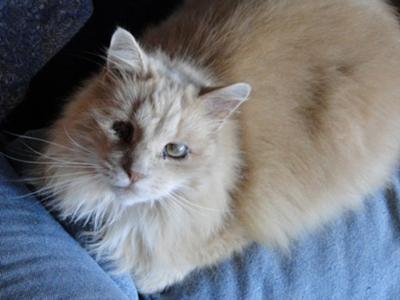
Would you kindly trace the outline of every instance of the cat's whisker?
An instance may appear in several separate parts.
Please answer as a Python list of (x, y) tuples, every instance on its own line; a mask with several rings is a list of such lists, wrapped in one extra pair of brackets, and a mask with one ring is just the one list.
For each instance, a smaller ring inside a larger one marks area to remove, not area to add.
[[(72, 165), (80, 164), (78, 165), (89, 165), (96, 166), (90, 163), (76, 160), (76, 156), (72, 156), (65, 154), (61, 156), (65, 159), (63, 160), (54, 156), (56, 155), (51, 155), (34, 148), (27, 144), (22, 141), (22, 145), (26, 147), (12, 152), (8, 151), (7, 155), (13, 154), (15, 159), (22, 159), (26, 160), (30, 159), (30, 161), (41, 162), (47, 162), (52, 164), (55, 162), (62, 163), (63, 165), (67, 164)], [(75, 152), (72, 148), (68, 153)], [(67, 160), (69, 158), (72, 160)], [(47, 160), (42, 159), (46, 158)]]
[(166, 206), (167, 210), (174, 220), (179, 220), (180, 216), (181, 215), (177, 214), (177, 208), (181, 211), (183, 211), (190, 214), (193, 211), (190, 211), (190, 208), (188, 208), (180, 203), (180, 202), (176, 200), (172, 197), (171, 197), (166, 201), (164, 201), (160, 202), (162, 206)]
[[(40, 156), (40, 152), (36, 155), (30, 160), (25, 159), (26, 155), (26, 154), (15, 153), (16, 155), (20, 155), (22, 157), (17, 157), (9, 155), (8, 153), (0, 152), (0, 154), (4, 155), (6, 157), (11, 160), (17, 161), (22, 163), (37, 164), (43, 165), (60, 166), (62, 167), (67, 166), (91, 167), (93, 167), (94, 168), (98, 166), (95, 164), (84, 162), (79, 161), (75, 161), (59, 160), (52, 157), (47, 158), (52, 160), (43, 160), (38, 157), (39, 154)], [(54, 161), (59, 162), (59, 164), (55, 164)]]
[[(40, 195), (41, 196), (46, 194), (50, 196), (50, 198), (56, 194), (57, 194), (57, 191), (53, 189), (55, 188), (52, 186), (48, 186), (41, 188), (26, 194), (21, 195), (13, 197), (10, 197), (10, 199), (15, 200), (22, 199), (28, 197)], [(66, 189), (68, 185), (66, 182), (65, 185), (65, 189)], [(58, 190), (58, 193), (62, 192), (60, 191), (62, 190)]]
[(51, 165), (64, 167), (65, 166), (73, 166), (86, 168), (95, 169), (97, 168), (97, 165), (89, 163), (76, 161), (68, 161), (54, 160), (57, 162), (59, 162), (59, 164), (55, 164), (54, 161), (40, 161), (38, 162), (42, 162), (47, 163)]
[[(40, 197), (40, 200), (46, 202), (44, 203), (47, 209), (51, 212), (59, 212), (63, 210), (61, 208), (60, 210), (59, 202), (57, 196), (66, 191), (72, 186), (70, 185), (66, 185), (66, 187), (60, 188), (59, 187), (56, 191), (41, 193), (37, 195)], [(65, 216), (64, 219), (66, 218)]]
[(72, 137), (67, 130), (65, 126), (63, 126), (64, 131), (69, 140), (77, 147), (83, 151), (84, 152), (90, 154), (92, 154), (88, 149), (84, 147), (80, 144), (74, 139)]
[(168, 195), (167, 199), (160, 201), (161, 205), (164, 205), (171, 206), (172, 204), (179, 207), (179, 208), (184, 210), (187, 211), (187, 207), (186, 207), (180, 202), (176, 199), (175, 198), (173, 195), (169, 194)]
[[(41, 158), (40, 161), (51, 163), (57, 162), (60, 164), (57, 164), (62, 166), (66, 165), (83, 167), (91, 167), (95, 169), (99, 166), (98, 165), (94, 163), (91, 163), (86, 161), (82, 161), (76, 160), (76, 157), (72, 157), (71, 159), (73, 160), (65, 160), (57, 159), (51, 156), (45, 158), (51, 159), (47, 161)], [(63, 157), (67, 158), (69, 157), (65, 156)]]
[(103, 160), (101, 164), (103, 168), (110, 172), (114, 169), (112, 163), (107, 160)]
[(199, 214), (205, 216), (205, 212), (202, 210), (199, 211), (199, 208), (193, 206), (189, 203), (185, 201), (182, 201), (178, 195), (173, 192), (171, 192), (170, 194), (169, 192), (169, 197), (167, 201), (166, 202), (169, 200), (188, 212), (191, 213)]
[(70, 173), (64, 174), (49, 176), (45, 176), (27, 177), (23, 177), (19, 179), (11, 180), (7, 181), (16, 183), (20, 182), (25, 183), (32, 183), (36, 181), (43, 181), (47, 179), (62, 178), (70, 176), (88, 176), (93, 174), (86, 172), (74, 172)]
[(56, 164), (52, 161), (31, 161), (19, 158), (14, 157), (4, 153), (5, 152), (0, 152), (0, 154), (11, 160), (18, 162), (36, 165), (48, 165), (54, 167), (65, 167), (74, 168), (78, 167), (82, 168), (95, 169), (96, 165), (82, 163), (76, 162), (67, 162), (60, 164)]
[[(59, 162), (59, 163), (72, 165), (87, 166), (95, 166), (97, 165), (85, 162), (68, 161), (59, 159), (46, 154), (37, 150), (33, 148), (27, 144), (23, 142), (22, 142), (24, 146), (28, 148), (31, 151), (36, 154), (41, 158), (43, 158), (43, 157), (48, 159), (51, 161)], [(41, 161), (43, 161), (42, 159)]]
[[(168, 212), (173, 214), (176, 215), (176, 208), (178, 208), (182, 211), (184, 211), (189, 214), (198, 214), (202, 215), (202, 214), (201, 210), (200, 212), (192, 207), (188, 206), (184, 203), (180, 202), (179, 200), (174, 197), (174, 195), (168, 194), (168, 198), (164, 201), (160, 201), (161, 205), (165, 205), (169, 207), (167, 208), (172, 208), (167, 210)], [(179, 219), (179, 215), (178, 214), (177, 219)]]
[[(56, 189), (44, 197), (41, 193), (40, 195), (41, 200), (51, 200), (46, 203), (46, 207), (50, 208), (49, 211), (60, 211), (59, 201), (63, 199), (58, 199), (56, 196), (66, 190), (65, 185), (69, 189), (75, 185), (79, 186), (81, 183), (75, 180), (72, 180), (69, 182), (66, 181), (59, 186), (56, 186)], [(82, 221), (82, 215), (81, 207), (83, 207), (85, 202), (81, 202), (74, 210), (74, 212), (68, 212), (63, 218), (71, 218), (72, 221)], [(93, 212), (86, 212), (86, 219), (85, 223), (91, 220)], [(96, 183), (100, 177), (99, 173), (98, 175), (91, 176), (91, 180)], [(78, 213), (80, 214), (78, 218)], [(49, 187), (52, 188), (52, 186)], [(86, 226), (86, 224), (83, 225)], [(54, 189), (54, 184), (53, 187)]]
[(178, 200), (183, 202), (187, 204), (188, 205), (192, 206), (194, 208), (205, 210), (216, 213), (220, 213), (222, 211), (214, 208), (206, 207), (205, 207), (191, 202), (186, 199), (182, 196), (181, 196), (175, 192), (172, 192), (172, 193)]
[[(44, 192), (50, 194), (51, 196), (55, 196), (63, 192), (68, 189), (72, 188), (75, 185), (81, 185), (80, 181), (76, 180), (75, 177), (72, 179), (62, 181), (58, 181), (51, 183), (47, 186), (44, 188), (39, 189), (36, 191), (40, 193), (38, 194), (42, 194), (44, 190)], [(92, 181), (95, 181), (100, 175), (98, 174), (96, 175), (90, 176)]]
[(18, 138), (41, 142), (58, 147), (71, 151), (73, 150), (73, 149), (64, 145), (59, 144), (48, 140), (36, 137), (29, 136), (20, 134), (13, 133), (8, 131), (4, 131), (5, 133)]

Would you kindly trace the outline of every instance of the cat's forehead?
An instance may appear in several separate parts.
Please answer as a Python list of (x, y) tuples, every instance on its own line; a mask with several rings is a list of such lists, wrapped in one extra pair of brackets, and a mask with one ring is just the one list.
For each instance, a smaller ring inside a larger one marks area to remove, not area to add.
[(170, 136), (176, 134), (180, 123), (192, 102), (195, 101), (196, 96), (195, 89), (187, 85), (183, 85), (170, 78), (151, 78), (147, 80), (138, 80), (134, 78), (126, 78), (109, 86), (106, 96), (106, 102), (107, 109), (103, 110), (101, 105), (93, 107), (95, 119), (105, 131), (112, 127), (112, 123), (118, 121), (128, 121), (139, 127), (143, 130), (144, 136)]
[(145, 118), (151, 117), (160, 118), (174, 111), (179, 111), (184, 103), (189, 101), (193, 96), (190, 92), (190, 87), (184, 86), (172, 80), (164, 78), (152, 79), (147, 80), (133, 81), (122, 81), (112, 88), (110, 96), (113, 98), (113, 103), (116, 104), (115, 109), (128, 116), (137, 115), (135, 116)]

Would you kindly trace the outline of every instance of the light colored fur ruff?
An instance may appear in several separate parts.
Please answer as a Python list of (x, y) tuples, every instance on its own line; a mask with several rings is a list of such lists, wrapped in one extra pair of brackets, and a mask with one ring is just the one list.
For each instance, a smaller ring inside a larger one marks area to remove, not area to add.
[[(203, 133), (208, 125), (201, 120), (193, 120), (191, 130), (200, 134), (193, 143), (209, 146), (187, 172), (194, 173), (191, 183), (182, 182), (180, 193), (183, 201), (168, 195), (130, 206), (123, 206), (109, 189), (92, 179), (92, 174), (73, 176), (75, 180), (58, 194), (52, 204), (65, 215), (79, 219), (94, 218), (98, 220), (95, 251), (106, 254), (117, 262), (119, 270), (130, 270), (141, 292), (154, 292), (180, 280), (195, 268), (215, 263), (254, 240), (270, 245), (286, 247), (291, 239), (337, 215), (344, 210), (358, 207), (363, 196), (384, 184), (397, 161), (400, 147), (400, 32), (394, 15), (387, 5), (377, 0), (291, 0), (207, 1), (188, 1), (183, 8), (168, 20), (145, 34), (142, 43), (148, 51), (149, 65), (158, 74), (175, 72), (177, 76), (168, 75), (163, 89), (168, 91), (169, 80), (193, 86), (178, 93), (182, 98), (188, 92), (192, 97), (201, 85), (221, 85), (241, 81), (250, 83), (253, 91), (249, 101), (243, 104), (238, 115), (226, 121), (215, 139), (211, 143)], [(93, 79), (76, 95), (49, 135), (52, 142), (75, 149), (83, 162), (96, 164), (77, 144), (89, 150), (93, 139), (107, 140), (106, 134), (88, 132), (81, 124), (94, 128), (99, 125), (90, 122), (92, 106), (115, 105), (122, 109), (110, 115), (120, 118), (132, 97), (139, 97), (126, 86), (138, 84), (126, 78), (112, 92), (118, 104), (101, 95), (109, 93), (102, 85), (103, 74)], [(44, 185), (61, 187), (66, 169), (61, 166), (44, 167), (45, 176), (54, 176)], [(46, 148), (46, 156), (74, 160), (74, 154), (54, 144)], [(108, 116), (100, 112), (97, 117), (106, 130)], [(100, 146), (100, 153), (108, 153), (107, 141)], [(151, 128), (152, 122), (143, 118), (143, 125)], [(162, 178), (173, 177), (172, 172)], [(137, 90), (151, 89), (143, 86)]]

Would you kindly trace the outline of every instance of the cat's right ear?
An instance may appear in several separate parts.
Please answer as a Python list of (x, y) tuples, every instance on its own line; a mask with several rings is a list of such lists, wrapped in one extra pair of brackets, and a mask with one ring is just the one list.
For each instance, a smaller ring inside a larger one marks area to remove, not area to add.
[(145, 54), (131, 33), (126, 30), (119, 27), (114, 33), (111, 39), (110, 46), (107, 53), (107, 69), (111, 71), (115, 70), (139, 73), (146, 73), (146, 56)]
[(219, 122), (220, 127), (227, 118), (243, 103), (247, 100), (250, 94), (251, 90), (251, 86), (246, 83), (236, 83), (228, 86), (211, 88), (205, 88), (200, 91), (200, 98), (205, 105), (208, 115)]

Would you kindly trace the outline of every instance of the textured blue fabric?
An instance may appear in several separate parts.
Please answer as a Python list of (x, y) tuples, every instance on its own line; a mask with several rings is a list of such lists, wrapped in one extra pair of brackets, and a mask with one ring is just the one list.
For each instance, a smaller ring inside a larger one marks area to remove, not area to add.
[(108, 299), (112, 300), (123, 299), (137, 299), (137, 294), (131, 281), (124, 278), (118, 278), (116, 283), (62, 227), (34, 197), (20, 197), (29, 193), (25, 187), (15, 182), (16, 177), (4, 158), (0, 156), (0, 299)]
[(92, 2), (87, 0), (0, 0), (0, 121), (5, 117), (7, 112), (11, 110), (22, 99), (30, 80), (41, 67), (74, 35), (90, 16), (92, 9)]
[(161, 296), (153, 296), (152, 299), (255, 299), (319, 299), (358, 299), (395, 300), (400, 298), (400, 171), (393, 176), (392, 185), (386, 190), (378, 191), (367, 200), (365, 208), (355, 213), (349, 213), (333, 223), (296, 243), (288, 256), (254, 244), (248, 248), (244, 255), (238, 255), (214, 268), (200, 271), (194, 274), (183, 283), (170, 289)]

